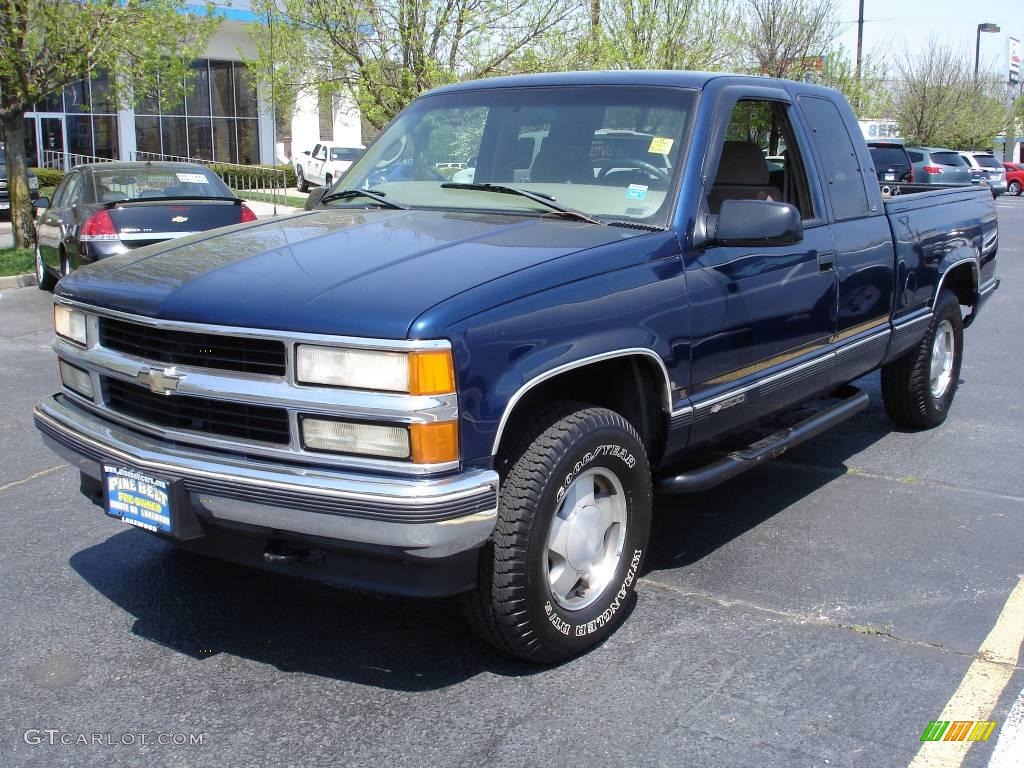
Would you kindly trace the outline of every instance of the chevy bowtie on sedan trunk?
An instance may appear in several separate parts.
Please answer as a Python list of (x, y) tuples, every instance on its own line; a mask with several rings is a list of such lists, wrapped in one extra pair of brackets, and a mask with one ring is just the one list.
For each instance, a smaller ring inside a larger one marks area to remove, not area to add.
[[(521, 658), (550, 663), (580, 653), (606, 638), (627, 615), (649, 546), (653, 493), (697, 493), (762, 463), (862, 410), (869, 397), (849, 383), (880, 367), (884, 405), (896, 423), (913, 428), (935, 427), (947, 417), (957, 389), (965, 331), (996, 287), (997, 219), (987, 188), (925, 188), (886, 182), (900, 193), (885, 200), (852, 109), (838, 92), (811, 84), (731, 75), (635, 71), (555, 74), (463, 83), (432, 91), (410, 104), (310, 211), (114, 256), (60, 281), (55, 298), (56, 349), (64, 387), (36, 406), (35, 421), (49, 445), (81, 470), (81, 492), (108, 514), (186, 550), (336, 584), (410, 595), (459, 595), (480, 636)], [(778, 416), (787, 419), (776, 431), (702, 462), (700, 448)], [(473, 167), (472, 181), (450, 181), (438, 172), (457, 164)], [(607, 136), (626, 133), (645, 140), (611, 144)]]
[(255, 221), (255, 215), (213, 172), (197, 164), (164, 162), (112, 162), (77, 166), (68, 173), (54, 192), (53, 199), (36, 202), (37, 207), (45, 207), (37, 223), (36, 274), (38, 287), (51, 291), (56, 281), (78, 267), (141, 247), (233, 224)]

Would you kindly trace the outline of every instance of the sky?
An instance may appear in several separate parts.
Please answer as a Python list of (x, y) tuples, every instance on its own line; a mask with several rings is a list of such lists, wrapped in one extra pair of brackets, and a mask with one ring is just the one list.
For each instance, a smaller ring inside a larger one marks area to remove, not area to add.
[[(1024, 41), (1024, 0), (864, 0), (864, 55), (902, 55), (906, 50), (924, 46), (931, 35), (961, 51), (973, 61), (976, 30), (979, 23), (990, 22), (1001, 26), (1001, 33), (981, 33), (981, 69), (1005, 70), (1005, 47), (1008, 36)], [(856, 52), (858, 0), (837, 0), (841, 19), (844, 23), (841, 41), (853, 59)]]

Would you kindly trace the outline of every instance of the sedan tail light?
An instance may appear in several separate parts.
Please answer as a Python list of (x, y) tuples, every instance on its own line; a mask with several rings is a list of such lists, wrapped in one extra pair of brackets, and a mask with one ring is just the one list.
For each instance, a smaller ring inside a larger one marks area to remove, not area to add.
[(923, 171), (929, 174), (937, 175), (942, 173), (942, 168), (939, 166), (934, 166), (928, 165), (922, 167)]
[(100, 210), (89, 217), (83, 226), (80, 236), (80, 241), (115, 241), (119, 239), (119, 233), (112, 220), (111, 216), (107, 210)]
[(257, 220), (255, 213), (247, 206), (243, 203), (241, 206), (241, 215), (240, 222), (243, 223), (252, 222)]

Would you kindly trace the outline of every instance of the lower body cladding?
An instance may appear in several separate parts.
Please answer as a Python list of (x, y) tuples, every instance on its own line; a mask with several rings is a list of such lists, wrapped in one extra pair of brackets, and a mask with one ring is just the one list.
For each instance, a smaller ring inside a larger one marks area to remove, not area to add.
[(477, 578), (477, 551), (491, 535), (496, 522), (498, 477), (492, 470), (477, 470), (438, 478), (412, 479), (345, 473), (330, 469), (270, 462), (197, 449), (154, 439), (102, 419), (71, 403), (65, 396), (55, 395), (36, 406), (35, 422), (48, 446), (80, 470), (82, 493), (115, 517), (111, 499), (117, 497), (116, 472), (166, 489), (166, 503), (152, 519), (164, 521), (151, 526), (142, 521), (141, 526), (187, 550), (226, 560), (342, 586), (413, 596), (452, 595), (472, 588)]

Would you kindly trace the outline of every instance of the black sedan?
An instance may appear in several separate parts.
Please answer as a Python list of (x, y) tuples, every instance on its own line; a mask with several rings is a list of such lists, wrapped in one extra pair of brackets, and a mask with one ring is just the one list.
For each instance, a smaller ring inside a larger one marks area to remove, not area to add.
[(228, 225), (256, 220), (254, 213), (209, 169), (194, 164), (166, 162), (111, 162), (77, 166), (66, 175), (54, 192), (53, 200), (40, 199), (35, 206), (45, 208), (39, 219), (36, 240), (36, 278), (40, 289), (51, 290), (59, 278), (80, 266), (143, 246)]

